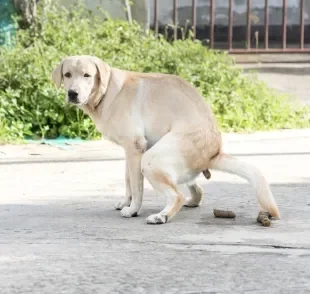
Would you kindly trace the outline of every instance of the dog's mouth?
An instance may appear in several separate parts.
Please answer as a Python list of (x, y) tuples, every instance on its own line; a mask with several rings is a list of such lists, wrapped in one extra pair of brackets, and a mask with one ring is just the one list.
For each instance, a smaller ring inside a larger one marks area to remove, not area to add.
[(69, 100), (68, 103), (70, 104), (77, 105), (81, 103), (79, 101), (75, 101)]
[(87, 104), (87, 101), (83, 102), (82, 102), (77, 99), (69, 99), (67, 96), (67, 100), (66, 98), (68, 104), (69, 104), (77, 106), (82, 106)]

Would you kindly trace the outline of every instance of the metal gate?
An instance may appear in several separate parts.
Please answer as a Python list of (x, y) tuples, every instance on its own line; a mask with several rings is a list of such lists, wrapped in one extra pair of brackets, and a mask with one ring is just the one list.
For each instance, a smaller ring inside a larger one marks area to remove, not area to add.
[[(233, 11), (234, 0), (228, 0), (228, 20), (227, 47), (228, 53), (237, 53), (241, 54), (256, 53), (310, 53), (310, 48), (305, 45), (305, 0), (299, 0), (299, 13), (300, 21), (297, 27), (299, 37), (298, 44), (294, 44), (294, 47), (288, 46), (287, 39), (287, 0), (282, 0), (282, 7), (281, 40), (278, 48), (271, 48), (269, 40), (270, 17), (269, 13), (270, 5), (270, 0), (264, 0), (264, 21), (262, 35), (264, 36), (263, 41), (263, 46), (252, 46), (251, 42), (254, 38), (258, 38), (258, 32), (253, 33), (251, 21), (251, 14), (252, 0), (246, 0), (246, 27), (245, 46), (242, 48), (235, 48), (233, 45), (233, 32), (234, 27), (233, 20), (234, 20)], [(209, 0), (209, 15), (210, 15), (208, 24), (209, 36), (209, 47), (217, 49), (215, 42), (215, 4), (216, 0)], [(191, 27), (194, 40), (196, 36), (197, 21), (196, 23), (197, 9), (197, 0), (191, 0)], [(173, 0), (173, 13), (172, 17), (174, 30), (173, 35), (174, 40), (178, 38), (178, 0)], [(157, 35), (159, 31), (158, 14), (158, 0), (154, 0), (154, 16), (153, 27)]]

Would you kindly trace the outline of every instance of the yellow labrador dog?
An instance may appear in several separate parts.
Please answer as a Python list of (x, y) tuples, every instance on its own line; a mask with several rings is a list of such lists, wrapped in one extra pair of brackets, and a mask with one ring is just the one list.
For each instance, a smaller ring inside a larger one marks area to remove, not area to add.
[[(213, 169), (238, 175), (248, 180), (254, 188), (259, 203), (262, 209), (274, 217), (281, 218), (276, 203), (264, 177), (257, 168), (223, 153), (221, 135), (214, 116), (210, 108), (195, 88), (178, 76), (163, 74), (154, 74), (131, 72), (111, 67), (100, 59), (93, 56), (82, 55), (65, 58), (53, 71), (52, 78), (58, 88), (63, 82), (66, 93), (66, 101), (76, 105), (91, 117), (97, 128), (105, 137), (124, 148), (126, 159), (126, 196), (116, 206), (124, 217), (138, 216), (141, 208), (143, 195), (143, 180), (145, 176), (155, 190), (166, 196), (168, 200), (167, 206), (157, 214), (150, 215), (147, 219), (148, 224), (162, 224), (168, 222), (183, 206), (196, 207), (201, 203), (203, 189), (194, 181), (200, 173)], [(187, 184), (191, 194), (190, 198), (185, 199), (178, 189), (179, 184)]]

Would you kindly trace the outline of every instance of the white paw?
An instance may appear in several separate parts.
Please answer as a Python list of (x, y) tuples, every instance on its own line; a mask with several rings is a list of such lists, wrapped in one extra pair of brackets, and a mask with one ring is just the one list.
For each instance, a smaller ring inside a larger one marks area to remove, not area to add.
[(186, 197), (184, 204), (182, 204), (186, 207), (198, 207), (200, 204), (200, 202), (198, 203), (194, 201), (191, 197), (187, 198)]
[(121, 211), (121, 216), (126, 218), (130, 218), (133, 217), (138, 216), (138, 212), (132, 210), (131, 207), (124, 207)]
[(116, 204), (115, 207), (116, 210), (121, 210), (125, 207), (131, 206), (130, 205), (130, 198), (124, 198), (124, 199)]
[(150, 215), (147, 219), (147, 224), (163, 224), (167, 222), (168, 220), (168, 216), (163, 214), (152, 214), (154, 215)]

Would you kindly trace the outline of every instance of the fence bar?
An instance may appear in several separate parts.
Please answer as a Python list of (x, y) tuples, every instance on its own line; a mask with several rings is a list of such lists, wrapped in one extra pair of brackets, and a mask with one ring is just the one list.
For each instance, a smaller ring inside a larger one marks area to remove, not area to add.
[(192, 24), (193, 38), (195, 41), (196, 35), (196, 0), (192, 0)]
[(177, 17), (178, 19), (177, 10), (177, 0), (174, 0), (173, 3), (173, 14), (174, 30), (174, 40), (178, 39), (177, 38)]
[(304, 13), (305, 5), (304, 0), (300, 0), (300, 48), (303, 49), (304, 47)]
[(251, 0), (247, 0), (247, 49), (251, 49)]
[(233, 30), (233, 11), (232, 7), (233, 3), (231, 2), (234, 0), (229, 0), (229, 13), (228, 11), (229, 17), (229, 26), (228, 39), (229, 39), (228, 41), (229, 49), (232, 49)]
[(158, 34), (158, 0), (154, 0), (154, 25), (156, 37)]
[(283, 14), (282, 21), (282, 48), (285, 49), (286, 47), (287, 31), (287, 0), (283, 0), (282, 10)]
[(214, 0), (210, 0), (210, 12), (209, 10), (210, 16), (210, 46), (213, 50), (214, 46)]
[(228, 51), (228, 53), (233, 54), (246, 54), (265, 53), (306, 53), (310, 53), (310, 48), (302, 48), (304, 49), (298, 48), (268, 48), (270, 49), (261, 48), (255, 49), (257, 48), (253, 48), (249, 49), (232, 49)]
[[(251, 6), (252, 2), (251, 0), (247, 0), (247, 48), (243, 49), (233, 49), (233, 0), (229, 0), (228, 15), (229, 19), (228, 28), (228, 53), (237, 54), (274, 53), (310, 53), (310, 48), (305, 48), (305, 0), (300, 0), (300, 44), (299, 48), (287, 48), (287, 0), (282, 0), (282, 48), (269, 48), (269, 27), (270, 23), (269, 10), (269, 0), (265, 0), (264, 15), (264, 48), (251, 48)], [(215, 22), (215, 0), (209, 0), (210, 10), (210, 47), (214, 49), (215, 30), (214, 32)], [(192, 21), (193, 39), (196, 39), (197, 27), (197, 0), (192, 0)], [(177, 9), (178, 5), (178, 0), (173, 0), (173, 12), (174, 34), (174, 40), (177, 40), (178, 13)], [(154, 0), (154, 23), (155, 33), (157, 36), (159, 31), (158, 12), (158, 0)]]
[(265, 0), (265, 11), (264, 28), (264, 36), (265, 40), (264, 41), (265, 45), (265, 49), (268, 49), (269, 45), (269, 5), (268, 0)]

